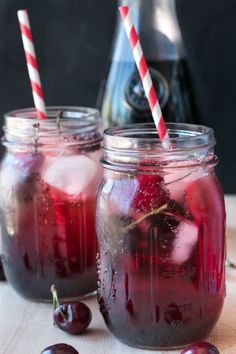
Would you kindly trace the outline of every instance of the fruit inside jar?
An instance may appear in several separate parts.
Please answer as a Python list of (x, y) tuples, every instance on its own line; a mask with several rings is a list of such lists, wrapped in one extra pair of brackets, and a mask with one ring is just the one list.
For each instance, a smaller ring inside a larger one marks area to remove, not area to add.
[(206, 337), (217, 321), (222, 309), (225, 294), (224, 271), (224, 202), (222, 193), (214, 173), (207, 169), (197, 168), (187, 172), (181, 167), (176, 174), (172, 172), (162, 175), (144, 170), (136, 174), (109, 174), (103, 185), (98, 203), (98, 220), (104, 220), (103, 228), (98, 221), (98, 231), (100, 250), (97, 258), (98, 278), (98, 298), (101, 312), (110, 331), (122, 341), (132, 346), (150, 348), (177, 348)]
[(7, 279), (20, 294), (27, 298), (45, 300), (50, 300), (50, 287), (54, 283), (63, 298), (72, 298), (91, 293), (96, 290), (96, 256), (97, 248), (95, 226), (95, 198), (97, 187), (101, 177), (101, 169), (98, 163), (100, 155), (100, 150), (94, 149), (86, 153), (55, 154), (35, 153), (31, 154), (23, 153), (8, 156), (3, 162), (1, 178), (1, 186), (6, 192), (1, 201), (1, 205), (3, 224), (3, 244), (2, 257)]

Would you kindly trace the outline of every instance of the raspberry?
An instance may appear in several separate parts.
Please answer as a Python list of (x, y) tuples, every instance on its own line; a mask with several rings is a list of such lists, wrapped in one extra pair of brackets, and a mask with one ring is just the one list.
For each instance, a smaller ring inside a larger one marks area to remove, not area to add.
[(137, 177), (138, 185), (137, 190), (134, 197), (132, 205), (136, 212), (148, 212), (165, 204), (169, 201), (169, 195), (168, 191), (164, 188), (164, 180), (161, 176), (157, 175), (138, 175)]

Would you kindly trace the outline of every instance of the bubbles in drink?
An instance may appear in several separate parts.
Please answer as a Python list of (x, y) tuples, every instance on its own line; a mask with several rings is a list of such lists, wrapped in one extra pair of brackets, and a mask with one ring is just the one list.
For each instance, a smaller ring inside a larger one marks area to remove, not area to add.
[[(101, 312), (109, 329), (119, 338), (128, 344), (142, 346), (148, 343), (150, 347), (167, 347), (180, 346), (205, 336), (214, 325), (221, 311), (224, 299), (224, 278), (218, 276), (224, 264), (223, 241), (223, 201), (214, 175), (208, 176), (201, 169), (184, 171), (184, 166), (179, 173), (161, 176), (149, 173), (125, 176), (121, 179), (115, 177), (110, 183), (105, 183), (98, 202), (99, 223), (104, 226), (98, 228), (100, 251), (98, 274), (100, 284), (106, 284), (98, 288), (98, 298)], [(205, 268), (213, 275), (209, 278), (205, 274)], [(218, 260), (219, 266), (215, 262), (215, 255), (219, 255)], [(117, 274), (113, 279), (112, 273)], [(113, 287), (115, 291), (111, 297)]]
[[(73, 155), (57, 156), (53, 153), (49, 154), (19, 154), (13, 159), (7, 158), (0, 180), (1, 185), (5, 192), (1, 200), (1, 206), (4, 211), (4, 245), (5, 251), (14, 261), (6, 265), (6, 274), (9, 280), (20, 293), (27, 297), (45, 299), (51, 297), (48, 291), (50, 284), (55, 283), (63, 297), (83, 295), (94, 291), (96, 287), (95, 255), (97, 250), (95, 228), (95, 195), (101, 175), (101, 171), (98, 165), (99, 151), (93, 151), (84, 155)], [(13, 242), (7, 242), (10, 236)], [(31, 285), (24, 287), (25, 282)]]

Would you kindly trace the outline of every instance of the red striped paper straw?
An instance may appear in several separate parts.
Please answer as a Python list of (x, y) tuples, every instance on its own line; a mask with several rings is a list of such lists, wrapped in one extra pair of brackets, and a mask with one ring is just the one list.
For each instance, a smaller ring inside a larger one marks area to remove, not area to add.
[(129, 8), (128, 6), (120, 6), (119, 8), (123, 21), (126, 32), (131, 46), (133, 54), (143, 85), (145, 93), (147, 97), (148, 101), (152, 114), (159, 136), (163, 143), (167, 142), (168, 143), (163, 145), (166, 147), (170, 147), (169, 138), (166, 126), (157, 97), (155, 90), (148, 68), (139, 39), (131, 18)]
[(24, 49), (25, 53), (29, 76), (31, 84), (32, 92), (36, 111), (39, 119), (43, 119), (47, 118), (44, 98), (38, 67), (37, 60), (35, 52), (29, 18), (27, 10), (19, 10), (17, 13), (20, 27), (23, 44)]

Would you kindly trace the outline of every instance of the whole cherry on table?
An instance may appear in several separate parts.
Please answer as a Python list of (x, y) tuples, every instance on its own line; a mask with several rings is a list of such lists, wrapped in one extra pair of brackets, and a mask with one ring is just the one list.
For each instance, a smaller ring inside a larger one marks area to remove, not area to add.
[(54, 319), (54, 323), (62, 330), (68, 333), (73, 334), (79, 334), (83, 332), (89, 325), (92, 319), (92, 315), (90, 310), (87, 305), (83, 303), (78, 301), (68, 302), (59, 303), (57, 292), (54, 285), (52, 285), (51, 290), (53, 295), (54, 313), (53, 317)]
[(79, 354), (79, 352), (73, 347), (67, 344), (63, 343), (59, 343), (50, 346), (44, 349), (40, 354)]

